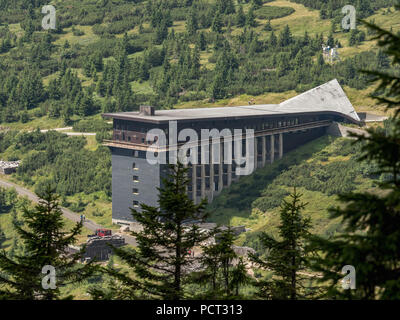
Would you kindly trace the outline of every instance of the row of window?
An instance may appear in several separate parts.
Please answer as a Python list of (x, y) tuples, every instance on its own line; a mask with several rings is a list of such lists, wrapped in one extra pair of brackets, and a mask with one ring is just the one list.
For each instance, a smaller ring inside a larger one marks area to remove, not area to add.
[[(268, 129), (284, 127), (298, 125), (299, 123), (299, 119), (297, 118), (292, 118), (294, 119), (290, 119), (283, 121), (278, 121), (272, 122), (268, 121), (264, 123), (260, 123), (242, 127), (246, 130), (247, 129), (253, 129), (256, 131), (264, 130)], [(115, 136), (115, 140), (120, 140), (131, 142), (131, 136), (126, 136), (124, 131), (121, 136), (117, 134)], [(157, 140), (156, 139), (155, 137), (153, 141), (146, 141), (144, 137), (143, 137), (139, 140), (144, 144), (153, 143)], [(163, 130), (165, 131), (166, 136), (168, 136), (168, 129)], [(315, 121), (319, 119), (316, 118), (312, 118), (311, 121)], [(137, 143), (136, 135), (132, 136)], [(141, 128), (141, 132), (145, 131), (143, 130), (145, 129)]]
[[(134, 171), (138, 171), (139, 169), (136, 163), (134, 161), (132, 164), (132, 168)], [(133, 195), (139, 195), (139, 189), (137, 188), (133, 188), (132, 191)], [(135, 200), (133, 202), (133, 206), (134, 208), (138, 208), (139, 206), (139, 201)], [(135, 175), (133, 175), (133, 182), (139, 182), (139, 176)]]
[[(118, 130), (127, 131), (134, 131), (140, 133), (147, 133), (151, 128), (129, 124), (125, 124), (118, 122), (120, 121), (115, 121), (114, 129)], [(258, 130), (264, 129), (269, 127), (273, 127), (274, 123), (270, 120), (263, 123), (259, 123), (255, 125), (246, 126), (247, 128), (260, 129)], [(278, 126), (282, 126), (295, 125), (299, 123), (299, 119), (297, 118), (292, 118), (288, 120), (275, 122)], [(212, 121), (211, 124), (214, 127), (219, 125), (223, 125), (221, 121)], [(224, 124), (231, 123), (233, 122), (229, 120), (224, 120)], [(192, 122), (192, 128), (197, 126), (196, 122)], [(165, 128), (165, 133), (168, 134), (168, 130), (169, 129)], [(315, 121), (317, 119), (312, 118), (311, 121)], [(136, 138), (136, 134), (132, 137)]]

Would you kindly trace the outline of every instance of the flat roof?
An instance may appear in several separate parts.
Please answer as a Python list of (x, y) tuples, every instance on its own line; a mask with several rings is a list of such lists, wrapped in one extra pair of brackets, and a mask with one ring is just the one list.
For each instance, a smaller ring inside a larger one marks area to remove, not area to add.
[(261, 116), (291, 114), (305, 113), (328, 112), (338, 113), (355, 122), (361, 121), (354, 108), (341, 87), (338, 81), (335, 79), (318, 87), (312, 89), (279, 104), (270, 104), (226, 107), (204, 108), (161, 110), (156, 110), (154, 115), (144, 115), (137, 112), (106, 113), (102, 116), (117, 119), (132, 120), (157, 123), (161, 122), (177, 120), (196, 120), (218, 118), (230, 118), (256, 116)]

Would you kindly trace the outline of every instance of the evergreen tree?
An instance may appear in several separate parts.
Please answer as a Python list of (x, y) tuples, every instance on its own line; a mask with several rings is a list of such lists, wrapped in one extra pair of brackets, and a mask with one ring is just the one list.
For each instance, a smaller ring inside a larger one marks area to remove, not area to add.
[(0, 227), (0, 249), (1, 249), (3, 244), (6, 240), (7, 239), (5, 234), (3, 230), (1, 229), (1, 225)]
[(322, 53), (321, 52), (318, 56), (316, 64), (320, 67), (324, 65), (325, 63)]
[(221, 33), (223, 25), (222, 18), (219, 12), (217, 12), (214, 17), (211, 28), (212, 31), (217, 33)]
[(354, 46), (358, 44), (357, 30), (356, 29), (352, 29), (354, 30), (351, 30), (349, 37), (349, 46)]
[(251, 0), (253, 6), (255, 6), (257, 8), (261, 7), (263, 4), (263, 0)]
[(279, 45), (280, 47), (284, 47), (289, 46), (292, 42), (292, 37), (290, 29), (288, 25), (286, 25), (284, 29), (280, 34), (279, 41)]
[(204, 32), (200, 32), (198, 36), (197, 45), (200, 50), (203, 51), (207, 49), (207, 42), (205, 38)]
[(246, 266), (244, 262), (243, 257), (240, 257), (237, 264), (233, 269), (231, 272), (231, 280), (230, 282), (231, 290), (234, 290), (234, 294), (237, 298), (238, 297), (240, 293), (240, 287), (252, 283), (252, 280), (249, 275), (248, 275)]
[(219, 299), (223, 297), (227, 299), (239, 297), (241, 287), (251, 282), (249, 275), (247, 273), (247, 269), (244, 263), (243, 258), (239, 258), (233, 247), (234, 242), (237, 238), (231, 228), (221, 231), (218, 227), (210, 233), (215, 236), (215, 243), (202, 246), (202, 255), (200, 259), (201, 267), (201, 271), (194, 272), (191, 276), (192, 283), (200, 284), (207, 289), (204, 294), (198, 295), (200, 298), (215, 299)]
[(257, 23), (255, 19), (254, 8), (254, 6), (251, 6), (246, 16), (246, 25), (250, 27), (256, 27)]
[(331, 47), (332, 48), (334, 47), (335, 41), (332, 33), (330, 33), (327, 40), (327, 46)]
[(309, 236), (309, 230), (311, 227), (310, 219), (302, 217), (301, 212), (306, 206), (306, 203), (301, 202), (301, 194), (295, 190), (290, 196), (290, 200), (283, 199), (280, 211), (279, 240), (266, 233), (261, 233), (260, 240), (263, 246), (267, 251), (265, 260), (255, 255), (250, 255), (253, 262), (264, 270), (273, 272), (273, 278), (258, 282), (259, 291), (259, 295), (265, 297), (272, 299), (286, 299), (295, 300), (303, 297), (304, 277), (299, 274), (305, 270), (310, 253), (306, 242)]
[[(326, 294), (330, 297), (364, 299), (400, 299), (400, 235), (398, 229), (400, 222), (400, 123), (399, 117), (400, 111), (400, 77), (394, 73), (379, 71), (369, 71), (368, 74), (374, 76), (374, 80), (380, 80), (375, 96), (389, 107), (394, 109), (394, 120), (385, 123), (385, 128), (367, 129), (367, 135), (354, 135), (358, 139), (353, 143), (361, 145), (362, 155), (358, 161), (364, 161), (375, 166), (376, 170), (375, 174), (381, 177), (376, 192), (355, 192), (339, 195), (342, 206), (330, 209), (332, 218), (341, 218), (345, 227), (345, 232), (330, 239), (315, 237), (312, 242), (322, 252), (322, 256), (314, 261), (314, 269), (323, 273), (322, 283), (330, 283)], [(365, 22), (367, 26), (374, 29), (379, 40), (379, 45), (384, 48), (384, 52), (392, 57), (393, 68), (397, 68), (400, 62), (400, 36)], [(342, 290), (338, 281), (345, 276), (340, 272), (345, 265), (353, 265), (356, 272), (356, 290)]]
[[(67, 253), (68, 245), (75, 244), (77, 236), (81, 233), (82, 224), (78, 222), (72, 230), (64, 231), (65, 226), (57, 197), (49, 186), (43, 195), (38, 195), (41, 199), (34, 209), (23, 208), (23, 226), (18, 223), (14, 223), (14, 227), (26, 250), (25, 254), (15, 254), (12, 258), (3, 251), (0, 255), (0, 298), (15, 299), (39, 299), (52, 300), (61, 298), (59, 288), (66, 284), (79, 282), (89, 277), (94, 270), (91, 264), (80, 267), (77, 263), (83, 252), (69, 256)], [(56, 271), (57, 288), (47, 290), (43, 288), (42, 283), (43, 276), (42, 271), (44, 266), (53, 266)]]
[(271, 25), (271, 23), (269, 19), (268, 21), (264, 28), (265, 31), (272, 31), (273, 29)]
[[(187, 252), (209, 238), (208, 234), (201, 233), (196, 225), (185, 227), (185, 221), (204, 219), (206, 215), (204, 210), (206, 201), (204, 200), (196, 206), (186, 193), (186, 188), (189, 182), (187, 175), (188, 170), (179, 162), (177, 165), (168, 165), (168, 176), (163, 180), (163, 186), (159, 190), (159, 208), (141, 204), (141, 212), (131, 208), (134, 220), (141, 224), (143, 231), (131, 232), (136, 238), (138, 245), (138, 250), (129, 250), (122, 248), (114, 248), (114, 254), (127, 263), (135, 274), (135, 279), (114, 270), (106, 270), (110, 275), (114, 276), (120, 289), (116, 298), (124, 298), (131, 299), (137, 297), (157, 298), (177, 300), (186, 298), (183, 284), (188, 275), (190, 267), (194, 261)], [(107, 295), (96, 292), (97, 297)]]
[(275, 48), (277, 44), (278, 40), (274, 32), (275, 31), (272, 31), (269, 39), (268, 43), (271, 48)]
[(168, 26), (167, 21), (163, 20), (158, 24), (156, 28), (156, 35), (154, 41), (154, 43), (158, 45), (161, 44), (167, 38), (168, 34)]
[(195, 35), (198, 28), (198, 20), (196, 10), (191, 10), (189, 13), (186, 23), (186, 30), (189, 35), (190, 36), (191, 36)]
[(244, 27), (244, 26), (246, 22), (246, 15), (244, 14), (243, 7), (240, 5), (236, 15), (236, 25), (239, 27)]
[(225, 14), (231, 14), (235, 13), (235, 6), (234, 8), (233, 0), (217, 0), (217, 10), (220, 14), (224, 15)]
[(230, 285), (231, 275), (230, 268), (232, 264), (233, 259), (237, 258), (237, 256), (233, 249), (233, 244), (235, 237), (233, 231), (229, 228), (228, 230), (216, 235), (216, 241), (218, 241), (218, 245), (220, 252), (220, 260), (222, 275), (224, 289), (227, 296), (231, 295), (230, 294), (231, 284)]

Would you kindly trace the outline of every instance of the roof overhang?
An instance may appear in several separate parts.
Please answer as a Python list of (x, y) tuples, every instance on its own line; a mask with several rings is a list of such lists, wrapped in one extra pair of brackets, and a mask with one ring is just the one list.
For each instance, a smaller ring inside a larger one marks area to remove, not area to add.
[(231, 120), (241, 118), (246, 118), (271, 116), (272, 117), (277, 116), (307, 114), (317, 114), (324, 113), (335, 114), (344, 118), (354, 123), (359, 123), (360, 119), (354, 108), (337, 80), (335, 79), (331, 81), (278, 104), (254, 105), (230, 107), (203, 108), (189, 109), (157, 110), (154, 115), (144, 115), (137, 112), (105, 113), (102, 117), (125, 120), (160, 124), (172, 121), (193, 121), (221, 119)]

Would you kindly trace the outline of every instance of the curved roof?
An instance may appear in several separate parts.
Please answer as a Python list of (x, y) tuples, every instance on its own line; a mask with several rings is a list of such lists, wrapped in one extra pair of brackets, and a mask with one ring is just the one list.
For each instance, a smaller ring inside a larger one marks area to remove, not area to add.
[(153, 122), (161, 122), (175, 120), (196, 120), (218, 118), (243, 117), (254, 116), (280, 115), (298, 113), (332, 112), (339, 113), (355, 122), (361, 121), (355, 110), (338, 82), (335, 78), (334, 80), (312, 89), (279, 104), (250, 105), (244, 106), (205, 108), (162, 110), (156, 110), (155, 115), (144, 115), (137, 112), (127, 112), (103, 114), (103, 116), (119, 119)]
[(336, 78), (334, 80), (312, 89), (290, 99), (280, 104), (281, 111), (290, 110), (301, 108), (306, 112), (321, 111), (331, 111), (340, 113), (349, 117), (356, 121), (360, 121), (360, 118), (337, 80)]

